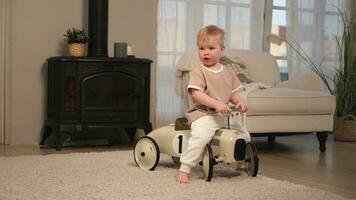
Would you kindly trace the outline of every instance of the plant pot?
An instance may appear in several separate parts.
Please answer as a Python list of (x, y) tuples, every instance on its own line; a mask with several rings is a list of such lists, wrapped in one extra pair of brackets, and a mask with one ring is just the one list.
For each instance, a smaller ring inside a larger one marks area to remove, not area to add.
[(70, 43), (72, 44), (68, 44), (68, 51), (70, 56), (75, 56), (77, 57), (84, 56), (85, 50), (85, 44), (83, 43)]
[(333, 135), (334, 133), (334, 139), (338, 141), (356, 141), (356, 117), (352, 115), (348, 115), (350, 116), (341, 117), (337, 117), (335, 123), (335, 129)]

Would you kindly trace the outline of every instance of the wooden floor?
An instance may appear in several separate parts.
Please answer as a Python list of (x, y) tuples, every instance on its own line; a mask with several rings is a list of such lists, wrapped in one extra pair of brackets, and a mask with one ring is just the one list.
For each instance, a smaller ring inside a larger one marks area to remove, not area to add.
[[(325, 153), (320, 153), (318, 147), (318, 142), (315, 134), (307, 134), (305, 135), (298, 135), (282, 137), (277, 137), (275, 146), (272, 148), (268, 147), (265, 137), (257, 138), (253, 138), (259, 151), (260, 163), (260, 174), (273, 178), (292, 182), (330, 191), (345, 197), (356, 199), (356, 142), (342, 142), (334, 141), (331, 134), (327, 142), (327, 149)], [(61, 151), (56, 151), (52, 149), (40, 149), (36, 146), (14, 146), (0, 145), (0, 156), (42, 155), (60, 153), (85, 152), (92, 152), (127, 149), (132, 149), (132, 145), (118, 146), (79, 147), (71, 147), (65, 148)]]

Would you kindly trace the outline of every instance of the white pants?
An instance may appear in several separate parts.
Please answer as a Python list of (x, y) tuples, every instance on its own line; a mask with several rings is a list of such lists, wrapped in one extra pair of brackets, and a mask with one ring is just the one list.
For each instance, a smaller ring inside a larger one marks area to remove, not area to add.
[[(206, 145), (210, 142), (216, 131), (224, 126), (225, 122), (225, 118), (221, 116), (217, 115), (209, 115), (200, 118), (191, 123), (191, 137), (188, 141), (188, 146), (181, 156), (180, 159), (181, 164), (180, 171), (183, 171), (187, 173), (190, 173), (191, 168), (195, 166), (199, 161)], [(234, 129), (235, 129), (245, 133), (249, 136), (249, 135), (245, 127), (239, 126), (238, 128), (235, 124)]]

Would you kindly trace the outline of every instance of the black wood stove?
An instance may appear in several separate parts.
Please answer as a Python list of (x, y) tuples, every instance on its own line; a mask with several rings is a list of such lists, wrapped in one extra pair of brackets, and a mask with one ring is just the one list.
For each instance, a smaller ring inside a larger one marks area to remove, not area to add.
[(150, 92), (150, 68), (151, 60), (131, 57), (123, 58), (113, 58), (107, 56), (107, 36), (108, 0), (89, 0), (89, 35), (90, 39), (88, 49), (88, 57), (52, 57), (47, 59), (48, 65), (48, 70), (47, 119), (45, 123), (44, 132), (41, 142), (41, 146), (52, 133), (55, 137), (55, 145), (58, 151), (61, 149), (64, 136), (75, 137), (79, 135), (82, 137), (87, 133), (94, 132), (99, 139), (104, 130), (111, 129), (118, 132), (124, 129), (134, 130), (138, 128), (144, 129), (146, 133), (152, 130), (152, 126), (149, 120)]

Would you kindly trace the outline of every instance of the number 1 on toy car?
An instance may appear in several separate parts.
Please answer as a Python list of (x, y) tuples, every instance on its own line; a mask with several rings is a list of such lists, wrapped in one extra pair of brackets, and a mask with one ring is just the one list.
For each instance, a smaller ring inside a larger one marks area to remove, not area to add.
[(181, 155), (186, 148), (187, 146), (187, 141), (188, 143), (187, 137), (183, 134), (177, 134), (172, 140), (172, 148), (176, 154)]

